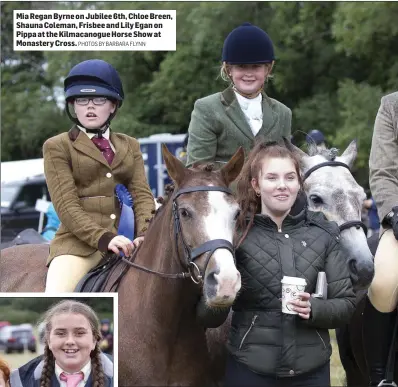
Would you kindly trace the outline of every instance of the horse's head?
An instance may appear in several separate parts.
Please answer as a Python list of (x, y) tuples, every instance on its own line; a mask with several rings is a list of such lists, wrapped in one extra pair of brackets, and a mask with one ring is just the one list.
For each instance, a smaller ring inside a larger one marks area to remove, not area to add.
[(363, 202), (366, 197), (364, 190), (356, 181), (350, 171), (357, 155), (357, 145), (354, 139), (340, 157), (335, 148), (329, 149), (320, 149), (310, 145), (308, 154), (295, 147), (301, 158), (301, 166), (305, 182), (304, 188), (307, 195), (310, 210), (323, 212), (328, 219), (334, 221), (339, 225), (341, 232), (341, 242), (348, 252), (350, 273), (355, 287), (359, 289), (369, 286), (374, 274), (373, 257), (367, 244), (366, 229), (361, 222), (361, 215)]
[(239, 213), (239, 207), (228, 186), (239, 174), (244, 162), (244, 154), (241, 147), (235, 154), (220, 170), (213, 171), (211, 167), (197, 167), (187, 168), (163, 146), (163, 155), (168, 172), (175, 185), (172, 201), (175, 238), (179, 247), (179, 255), (182, 265), (190, 269), (193, 281), (203, 283), (203, 295), (208, 307), (226, 307), (232, 304), (241, 286), (241, 279), (234, 260), (234, 250), (232, 245), (236, 219)]

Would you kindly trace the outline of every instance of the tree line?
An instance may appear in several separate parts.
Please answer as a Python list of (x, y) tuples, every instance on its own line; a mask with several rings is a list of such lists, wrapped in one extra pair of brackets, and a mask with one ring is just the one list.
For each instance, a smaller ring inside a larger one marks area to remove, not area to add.
[[(97, 58), (106, 60), (116, 67), (122, 78), (126, 99), (112, 125), (117, 130), (136, 137), (144, 137), (157, 133), (186, 133), (195, 100), (223, 89), (227, 85), (219, 78), (219, 71), (223, 41), (232, 29), (247, 21), (267, 30), (275, 45), (276, 62), (273, 79), (267, 86), (267, 93), (290, 107), (293, 112), (292, 129), (295, 141), (300, 145), (305, 142), (305, 133), (312, 129), (323, 130), (329, 145), (343, 150), (354, 137), (358, 140), (359, 150), (354, 173), (360, 184), (368, 188), (368, 161), (374, 121), (382, 95), (395, 91), (398, 77), (398, 2), (241, 2), (33, 2), (6, 2), (1, 4), (1, 54), (2, 77), (1, 81), (2, 161), (42, 157), (41, 145), (49, 137), (67, 130), (71, 126), (62, 108), (62, 81), (72, 66), (85, 59)], [(74, 52), (70, 51), (55, 52), (13, 51), (12, 28), (14, 9), (84, 9), (88, 8), (102, 10), (160, 10), (175, 9), (177, 16), (177, 51)]]

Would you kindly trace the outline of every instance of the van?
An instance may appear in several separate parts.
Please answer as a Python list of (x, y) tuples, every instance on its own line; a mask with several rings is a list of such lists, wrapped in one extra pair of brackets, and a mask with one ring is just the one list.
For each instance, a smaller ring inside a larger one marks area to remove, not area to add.
[(48, 190), (44, 174), (21, 180), (6, 182), (1, 184), (1, 243), (12, 241), (21, 231), (31, 228), (38, 230), (40, 214), (35, 208), (37, 199), (41, 199), (45, 194), (46, 200), (50, 200), (50, 196)]

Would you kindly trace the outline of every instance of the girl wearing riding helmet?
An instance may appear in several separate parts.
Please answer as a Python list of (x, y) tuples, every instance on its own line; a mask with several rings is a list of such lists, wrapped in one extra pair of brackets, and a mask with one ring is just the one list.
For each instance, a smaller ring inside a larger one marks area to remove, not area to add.
[[(118, 254), (120, 248), (127, 257), (142, 242), (147, 219), (151, 218), (154, 208), (154, 200), (146, 178), (143, 160), (138, 141), (132, 137), (111, 131), (110, 123), (124, 99), (122, 84), (117, 71), (105, 61), (95, 59), (82, 62), (73, 67), (64, 82), (68, 115), (74, 124), (70, 130), (48, 139), (43, 146), (44, 168), (49, 191), (56, 211), (61, 221), (61, 225), (50, 245), (50, 253), (47, 263), (49, 267), (46, 285), (46, 292), (64, 292), (73, 291), (81, 278), (101, 260), (102, 254), (110, 250)], [(123, 184), (132, 196), (134, 203), (136, 237), (133, 241), (121, 235), (117, 235), (117, 229), (120, 218), (120, 207), (114, 192), (116, 184)]]
[(231, 31), (225, 40), (222, 55), (221, 77), (230, 83), (229, 87), (225, 90), (198, 100), (195, 103), (188, 131), (189, 133), (187, 167), (198, 161), (209, 161), (224, 162), (230, 159), (239, 146), (243, 146), (247, 155), (253, 146), (255, 139), (261, 136), (267, 141), (279, 141), (282, 137), (291, 138), (291, 110), (280, 102), (267, 96), (264, 91), (264, 84), (270, 76), (274, 63), (274, 51), (273, 44), (269, 36), (260, 28), (249, 23), (245, 23)]

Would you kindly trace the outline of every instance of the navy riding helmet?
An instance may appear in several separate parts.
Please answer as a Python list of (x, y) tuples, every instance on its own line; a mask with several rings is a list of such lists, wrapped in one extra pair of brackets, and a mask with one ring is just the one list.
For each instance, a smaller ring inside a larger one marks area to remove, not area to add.
[(228, 64), (254, 64), (269, 63), (275, 60), (273, 44), (267, 33), (260, 28), (249, 23), (245, 23), (234, 29), (227, 37), (224, 43), (222, 55), (222, 61)]
[(306, 137), (306, 140), (308, 144), (314, 142), (317, 144), (315, 145), (319, 145), (325, 141), (325, 139), (323, 134), (321, 131), (314, 129), (309, 132)]
[[(117, 103), (118, 108), (122, 105), (124, 98), (124, 93), (121, 80), (115, 68), (105, 61), (97, 59), (90, 59), (82, 62), (73, 67), (64, 81), (65, 98), (67, 102), (67, 112), (72, 121), (79, 124), (76, 116), (69, 111), (69, 102), (72, 102), (74, 98), (85, 96), (104, 96)], [(107, 125), (117, 113), (117, 108), (114, 112), (107, 121)]]

